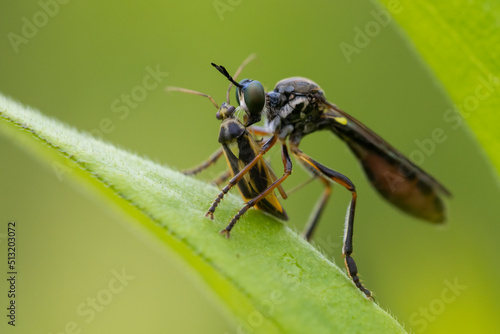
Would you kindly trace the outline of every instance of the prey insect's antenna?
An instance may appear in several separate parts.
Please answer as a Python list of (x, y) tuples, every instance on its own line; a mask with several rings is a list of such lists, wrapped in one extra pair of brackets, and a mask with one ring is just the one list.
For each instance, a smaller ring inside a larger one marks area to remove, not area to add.
[[(247, 64), (257, 57), (255, 53), (254, 53), (252, 54), (246, 58), (236, 71), (233, 77), (234, 81), (235, 80)], [(229, 104), (229, 97), (230, 91), (232, 87), (233, 83), (231, 82), (227, 91), (226, 95), (227, 99), (227, 103)]]
[(201, 96), (206, 97), (211, 101), (216, 108), (217, 109), (219, 109), (219, 107), (213, 98), (209, 95), (199, 92), (192, 90), (179, 87), (167, 86), (166, 89), (166, 91), (177, 91)]
[(247, 64), (256, 58), (256, 53), (252, 54), (243, 61), (243, 62), (237, 70), (234, 75), (233, 78), (236, 80), (237, 77), (241, 72)]

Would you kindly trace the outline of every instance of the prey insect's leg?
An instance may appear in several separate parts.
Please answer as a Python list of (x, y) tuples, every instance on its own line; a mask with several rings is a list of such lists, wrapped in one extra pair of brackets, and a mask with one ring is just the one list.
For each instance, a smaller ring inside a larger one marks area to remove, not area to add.
[(213, 164), (221, 157), (223, 153), (223, 150), (224, 149), (220, 148), (214, 152), (209, 158), (198, 166), (195, 167), (190, 169), (184, 170), (182, 172), (183, 174), (188, 175), (194, 175), (202, 171), (207, 168)]
[(325, 186), (324, 191), (320, 198), (316, 204), (304, 231), (303, 236), (306, 240), (310, 242), (314, 231), (326, 205), (331, 194), (331, 190), (332, 188), (329, 181), (323, 177), (319, 177), (319, 178)]
[(216, 208), (224, 196), (231, 189), (259, 160), (277, 141), (277, 137), (273, 136), (262, 146), (259, 152), (252, 161), (248, 164), (237, 174), (233, 177), (217, 196), (212, 205), (204, 216), (212, 218), (213, 220), (213, 214)]
[(228, 170), (221, 174), (215, 179), (211, 182), (212, 185), (219, 186), (226, 181), (231, 176), (231, 172)]
[(220, 232), (222, 234), (226, 234), (226, 237), (229, 238), (231, 230), (239, 219), (245, 214), (247, 210), (255, 205), (264, 198), (283, 182), (292, 172), (292, 163), (285, 143), (282, 141), (282, 160), (284, 167), (284, 172), (283, 176), (278, 179), (274, 182), (266, 189), (261, 193), (246, 203), (244, 207), (235, 215), (227, 227)]
[(349, 275), (356, 286), (359, 289), (369, 298), (371, 298), (371, 292), (362, 285), (359, 278), (356, 264), (354, 260), (351, 256), (353, 249), (353, 238), (354, 218), (357, 195), (354, 184), (347, 177), (340, 173), (330, 169), (327, 167), (321, 164), (305, 154), (295, 144), (291, 146), (292, 153), (302, 162), (314, 168), (323, 176), (343, 186), (351, 192), (352, 197), (347, 211), (343, 250), (343, 254), (345, 257), (345, 263)]

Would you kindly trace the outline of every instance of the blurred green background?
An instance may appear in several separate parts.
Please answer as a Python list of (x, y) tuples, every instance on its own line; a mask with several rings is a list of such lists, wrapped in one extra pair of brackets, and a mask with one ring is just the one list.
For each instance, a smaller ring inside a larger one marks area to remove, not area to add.
[[(0, 87), (2, 93), (84, 131), (88, 131), (116, 145), (177, 169), (195, 166), (216, 149), (219, 123), (215, 118), (215, 109), (202, 97), (164, 91), (166, 85), (182, 86), (209, 94), (223, 102), (228, 82), (210, 66), (210, 61), (225, 65), (231, 74), (251, 52), (259, 57), (245, 68), (242, 76), (260, 80), (268, 90), (285, 77), (305, 75), (321, 85), (327, 98), (362, 121), (406, 154), (421, 158), (422, 166), (451, 190), (455, 197), (448, 201), (449, 221), (443, 229), (404, 215), (382, 200), (369, 186), (356, 161), (340, 140), (325, 132), (306, 137), (301, 148), (321, 162), (349, 176), (358, 188), (355, 239), (355, 257), (366, 286), (375, 292), (380, 305), (415, 333), (495, 333), (499, 331), (500, 293), (494, 280), (500, 276), (497, 256), (500, 250), (498, 185), (485, 158), (466, 126), (455, 127), (442, 117), (452, 106), (448, 98), (393, 24), (381, 28), (359, 51), (346, 58), (340, 47), (341, 43), (353, 44), (358, 30), (375, 21), (372, 2), (233, 1), (77, 2), (1, 2), (0, 7)], [(33, 158), (5, 136), (0, 136), (0, 266), (5, 274), (7, 221), (14, 220), (18, 223), (18, 316), (16, 329), (6, 325), (6, 280), (0, 279), (1, 333), (66, 333), (73, 323), (84, 333), (237, 333), (237, 325), (193, 273), (173, 256), (150, 246), (150, 239), (122, 224), (127, 218), (95, 200), (94, 194), (72, 180), (71, 176)], [(340, 266), (344, 213), (351, 195), (337, 186), (315, 238), (316, 243)], [(289, 224), (300, 231), (322, 189), (314, 183), (291, 195), (284, 204), (291, 219)], [(436, 128), (443, 129), (447, 139), (426, 153), (417, 143), (429, 139)], [(119, 293), (108, 294), (110, 281), (122, 270), (133, 277)], [(308, 178), (298, 167), (284, 188), (289, 189)], [(200, 177), (209, 180), (224, 169), (223, 162)], [(92, 314), (91, 299), (107, 300)], [(160, 72), (154, 81), (150, 75), (151, 71)]]

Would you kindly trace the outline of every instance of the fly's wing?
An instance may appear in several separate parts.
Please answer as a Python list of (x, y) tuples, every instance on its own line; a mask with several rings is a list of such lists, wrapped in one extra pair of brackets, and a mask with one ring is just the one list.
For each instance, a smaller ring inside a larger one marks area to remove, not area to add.
[(446, 218), (445, 207), (439, 195), (441, 193), (447, 196), (451, 196), (450, 192), (435, 179), (417, 166), (383, 139), (353, 117), (339, 109), (335, 106), (325, 101), (324, 104), (326, 108), (323, 115), (323, 123), (337, 135), (344, 140), (359, 160), (369, 180), (375, 189), (387, 200), (402, 210), (416, 217), (435, 223), (443, 222)]

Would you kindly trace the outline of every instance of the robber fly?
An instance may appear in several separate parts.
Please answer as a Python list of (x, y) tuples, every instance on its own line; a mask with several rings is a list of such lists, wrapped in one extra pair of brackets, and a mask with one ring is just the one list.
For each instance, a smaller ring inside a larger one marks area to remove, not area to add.
[[(242, 208), (233, 218), (227, 227), (220, 232), (229, 237), (232, 227), (249, 208), (253, 206), (281, 220), (289, 220), (286, 213), (274, 192), (275, 187), (280, 193), (282, 198), (286, 199), (287, 195), (280, 185), (287, 177), (278, 178), (262, 156), (272, 145), (267, 145), (268, 149), (260, 145), (236, 116), (236, 108), (230, 104), (227, 94), (227, 101), (222, 104), (220, 109), (211, 96), (196, 91), (175, 87), (166, 87), (170, 91), (179, 91), (207, 97), (217, 109), (216, 118), (221, 121), (218, 140), (222, 146), (204, 162), (196, 167), (183, 172), (187, 175), (194, 175), (214, 164), (223, 154), (226, 158), (229, 169), (229, 174), (225, 174), (214, 183), (221, 184), (230, 174), (232, 178), (216, 198), (205, 215), (213, 220), (213, 215), (222, 198), (236, 184), (246, 204)], [(252, 129), (253, 134), (258, 134), (259, 129)], [(231, 88), (232, 84), (228, 89), (228, 94)], [(245, 66), (245, 61), (241, 66)]]
[[(316, 83), (306, 78), (298, 77), (287, 78), (278, 82), (273, 91), (266, 93), (261, 83), (255, 80), (245, 79), (238, 83), (232, 78), (224, 67), (212, 63), (236, 88), (236, 97), (239, 105), (246, 113), (245, 127), (250, 128), (265, 115), (266, 125), (262, 131), (269, 137), (254, 159), (258, 159), (276, 143), (280, 142), (285, 172), (283, 178), (291, 174), (291, 163), (288, 156), (288, 144), (292, 153), (301, 165), (324, 184), (325, 189), (305, 231), (304, 238), (310, 240), (325, 205), (330, 195), (332, 182), (340, 184), (351, 193), (351, 199), (347, 211), (343, 248), (343, 253), (348, 273), (354, 283), (367, 297), (371, 299), (371, 292), (363, 286), (359, 279), (357, 267), (351, 255), (353, 251), (353, 230), (357, 193), (354, 185), (348, 177), (323, 165), (300, 150), (299, 145), (304, 136), (319, 130), (330, 130), (346, 143), (361, 163), (365, 173), (374, 188), (388, 201), (405, 212), (419, 218), (436, 223), (445, 221), (445, 207), (439, 194), (450, 196), (450, 192), (436, 180), (413, 163), (370, 129), (326, 99), (322, 90)], [(235, 223), (226, 228), (228, 233)]]

